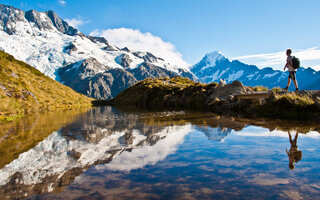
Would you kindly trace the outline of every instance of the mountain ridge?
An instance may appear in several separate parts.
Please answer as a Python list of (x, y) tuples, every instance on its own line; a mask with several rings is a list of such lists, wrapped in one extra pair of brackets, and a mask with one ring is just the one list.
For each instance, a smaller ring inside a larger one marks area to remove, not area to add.
[[(105, 38), (89, 36), (85, 35), (71, 26), (52, 11), (40, 12), (33, 10), (24, 12), (11, 6), (6, 6), (0, 3), (0, 12), (1, 16), (0, 21), (0, 48), (13, 55), (18, 59), (24, 61), (38, 69), (43, 73), (52, 78), (71, 87), (81, 93), (97, 99), (106, 98), (111, 98), (120, 91), (142, 79), (148, 77), (173, 76), (180, 75), (195, 79), (191, 72), (171, 64), (149, 52), (136, 51), (125, 48), (121, 49), (110, 43)], [(94, 57), (97, 68), (104, 66), (105, 70), (99, 70), (88, 69), (84, 71), (94, 70), (92, 73), (77, 74), (78, 79), (77, 85), (71, 84), (72, 80), (68, 80), (67, 76), (61, 74), (65, 71), (60, 69), (67, 67), (71, 65), (75, 65)], [(111, 72), (107, 78), (104, 74), (111, 70), (120, 72), (125, 76), (116, 78)], [(114, 79), (122, 80), (122, 82), (116, 81), (111, 81)], [(79, 90), (80, 86), (88, 90)], [(113, 86), (114, 82), (121, 87)], [(135, 80), (132, 80), (132, 75)], [(102, 89), (97, 89), (102, 86)], [(96, 85), (96, 87), (91, 86)]]

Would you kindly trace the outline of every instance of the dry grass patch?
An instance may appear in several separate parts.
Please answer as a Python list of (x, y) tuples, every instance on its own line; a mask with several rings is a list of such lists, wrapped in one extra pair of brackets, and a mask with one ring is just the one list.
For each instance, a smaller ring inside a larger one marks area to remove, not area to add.
[(41, 110), (46, 110), (56, 108), (67, 108), (71, 106), (90, 106), (92, 99), (76, 92), (70, 88), (57, 82), (46, 76), (33, 67), (21, 61), (15, 60), (14, 57), (0, 50), (0, 98), (1, 102), (0, 107), (0, 118), (4, 119), (9, 117), (23, 115), (27, 113), (33, 112)]

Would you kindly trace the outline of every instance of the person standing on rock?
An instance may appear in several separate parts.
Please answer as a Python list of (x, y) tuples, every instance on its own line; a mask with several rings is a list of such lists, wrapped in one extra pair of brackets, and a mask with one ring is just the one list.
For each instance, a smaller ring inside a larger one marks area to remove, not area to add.
[(296, 91), (300, 90), (298, 88), (298, 84), (296, 78), (296, 70), (293, 66), (293, 61), (292, 63), (293, 57), (294, 56), (291, 56), (292, 51), (291, 49), (287, 49), (286, 53), (287, 57), (286, 64), (284, 68), (284, 72), (286, 68), (288, 68), (289, 74), (288, 80), (287, 87), (284, 88), (284, 90), (288, 90), (289, 86), (290, 86), (291, 80), (292, 79), (296, 88)]

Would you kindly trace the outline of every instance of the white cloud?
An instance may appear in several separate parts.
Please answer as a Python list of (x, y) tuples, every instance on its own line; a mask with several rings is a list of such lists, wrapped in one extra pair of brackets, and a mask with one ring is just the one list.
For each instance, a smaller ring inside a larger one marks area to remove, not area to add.
[(58, 3), (62, 6), (66, 6), (67, 2), (63, 0), (59, 0)]
[(104, 37), (113, 44), (121, 48), (126, 47), (133, 50), (140, 51), (147, 51), (155, 55), (164, 59), (168, 62), (172, 64), (176, 65), (180, 67), (187, 67), (188, 65), (186, 61), (182, 58), (182, 54), (178, 51), (172, 43), (163, 41), (159, 36), (155, 36), (148, 32), (147, 33), (143, 33), (138, 30), (131, 29), (127, 28), (117, 28), (119, 29), (96, 30), (92, 31), (89, 35), (95, 36), (99, 36)]
[[(271, 67), (275, 69), (282, 70), (285, 64), (286, 60), (286, 50), (283, 51), (274, 53), (261, 54), (253, 55), (242, 56), (233, 58), (234, 59), (240, 60), (240, 61), (248, 64), (252, 64), (258, 66), (259, 68), (270, 67)], [(320, 70), (320, 47), (313, 47), (313, 48), (293, 50), (293, 55), (299, 58), (302, 66), (306, 68), (310, 67), (316, 70)]]
[(86, 23), (88, 23), (91, 21), (86, 21), (82, 20), (80, 16), (76, 17), (78, 18), (66, 19), (64, 19), (68, 24), (75, 28), (78, 28), (82, 25)]

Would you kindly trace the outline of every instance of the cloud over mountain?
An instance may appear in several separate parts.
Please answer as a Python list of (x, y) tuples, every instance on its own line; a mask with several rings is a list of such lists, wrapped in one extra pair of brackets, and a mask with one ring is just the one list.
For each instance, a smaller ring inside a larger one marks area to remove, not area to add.
[(70, 19), (64, 19), (68, 24), (75, 28), (79, 28), (81, 26), (86, 23), (88, 23), (91, 21), (85, 21), (80, 17), (82, 16), (78, 16), (78, 17)]
[(67, 2), (63, 0), (59, 0), (58, 3), (62, 6), (64, 6), (62, 7), (66, 6)]
[(180, 67), (186, 67), (188, 66), (187, 62), (183, 59), (181, 54), (172, 43), (163, 41), (159, 36), (155, 36), (148, 32), (143, 34), (140, 30), (127, 28), (119, 28), (117, 29), (95, 30), (89, 34), (93, 36), (98, 36), (105, 37), (106, 39), (120, 48), (127, 47), (130, 49), (141, 51), (147, 51), (159, 57), (161, 57), (168, 61), (169, 63), (177, 65)]
[[(283, 51), (274, 53), (260, 54), (243, 56), (232, 58), (235, 59), (240, 60), (240, 61), (248, 64), (252, 64), (257, 66), (260, 68), (268, 67), (272, 67), (273, 69), (282, 70), (285, 64), (286, 60), (285, 48), (285, 50)], [(293, 55), (298, 57), (301, 61), (301, 65), (306, 68), (310, 67), (316, 70), (320, 70), (320, 47), (314, 47), (312, 48), (295, 50), (294, 48), (293, 51)]]

